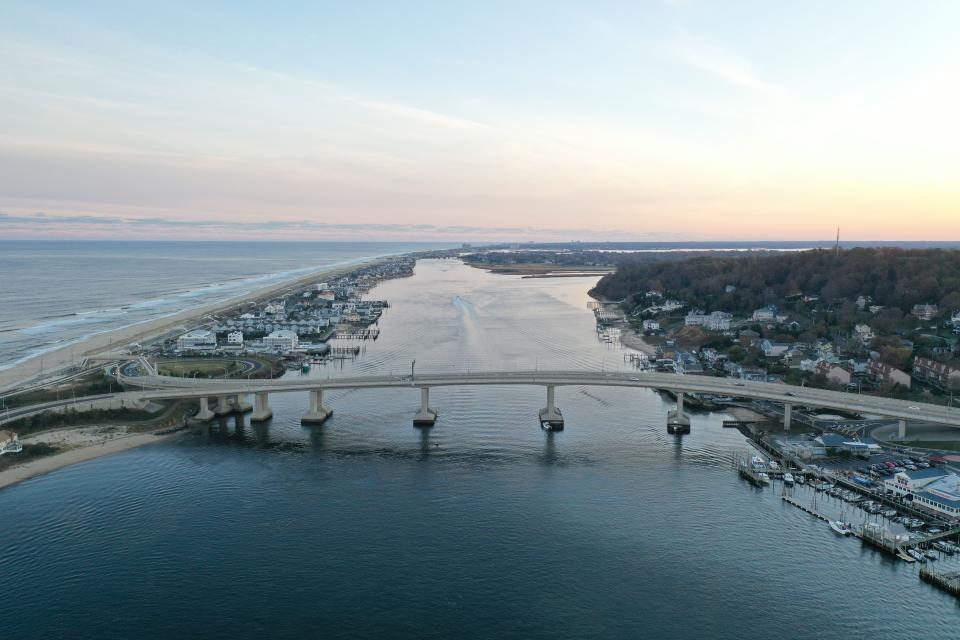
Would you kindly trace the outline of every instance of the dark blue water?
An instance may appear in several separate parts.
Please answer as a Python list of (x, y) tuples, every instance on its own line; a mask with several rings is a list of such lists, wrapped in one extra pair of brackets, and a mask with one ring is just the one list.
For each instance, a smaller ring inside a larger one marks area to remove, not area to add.
[[(536, 424), (544, 390), (521, 387), (437, 389), (430, 396), (441, 417), (433, 430), (411, 427), (419, 394), (403, 389), (326, 394), (335, 416), (319, 429), (298, 424), (308, 402), (303, 394), (274, 396), (274, 421), (260, 428), (233, 418), (165, 443), (85, 463), (0, 491), (0, 593), (5, 596), (4, 637), (17, 638), (770, 638), (955, 639), (960, 613), (955, 599), (919, 582), (916, 570), (832, 534), (825, 524), (780, 501), (778, 489), (753, 490), (730, 469), (731, 455), (748, 449), (738, 432), (721, 428), (722, 415), (696, 415), (691, 436), (678, 439), (665, 434), (666, 404), (650, 390), (561, 388), (556, 395), (568, 423), (565, 432), (546, 435)], [(355, 364), (311, 371), (318, 378), (365, 370), (416, 367), (618, 367), (623, 353), (596, 340), (585, 294), (590, 279), (535, 280), (493, 275), (447, 262), (419, 264), (415, 278), (387, 282), (373, 292), (393, 304), (382, 321), (382, 337)]]
[(361, 242), (187, 242), (4, 241), (0, 243), (0, 370), (34, 355), (59, 348), (90, 335), (166, 316), (183, 310), (233, 297), (322, 268), (354, 263), (369, 257), (451, 246), (433, 243)]

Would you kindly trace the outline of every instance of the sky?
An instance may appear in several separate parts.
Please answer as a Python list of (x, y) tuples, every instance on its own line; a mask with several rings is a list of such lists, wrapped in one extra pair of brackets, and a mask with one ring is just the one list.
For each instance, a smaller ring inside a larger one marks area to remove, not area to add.
[(0, 238), (435, 240), (444, 241), (826, 239), (840, 230), (845, 239), (960, 241), (960, 2), (672, 0), (567, 2), (560, 0), (404, 2), (82, 1), (0, 1)]

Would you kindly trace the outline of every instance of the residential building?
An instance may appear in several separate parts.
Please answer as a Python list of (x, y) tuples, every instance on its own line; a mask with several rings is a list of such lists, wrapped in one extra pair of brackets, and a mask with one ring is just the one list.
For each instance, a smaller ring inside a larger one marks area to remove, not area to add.
[(244, 335), (242, 331), (233, 331), (227, 334), (227, 344), (232, 345), (242, 345), (244, 341)]
[(877, 360), (871, 360), (868, 365), (867, 371), (872, 378), (882, 384), (893, 384), (902, 386), (909, 389), (911, 385), (911, 379), (910, 375), (903, 371)]
[(866, 345), (870, 344), (874, 338), (874, 333), (870, 326), (865, 324), (857, 324), (854, 328), (853, 336), (863, 344)]
[(289, 351), (297, 348), (299, 344), (299, 339), (296, 332), (288, 330), (277, 330), (272, 332), (267, 336), (263, 338), (263, 345), (270, 349), (280, 351)]
[(685, 319), (685, 326), (702, 326), (715, 331), (724, 331), (730, 329), (730, 323), (732, 319), (732, 314), (720, 311), (715, 311), (710, 314), (704, 314), (702, 311), (696, 310), (689, 312)]
[(820, 361), (817, 366), (817, 373), (823, 374), (829, 382), (840, 385), (848, 385), (851, 381), (851, 373), (843, 368), (826, 361)]
[(7, 430), (0, 430), (0, 455), (8, 453), (17, 453), (22, 451), (22, 446), (19, 441), (17, 433)]
[(642, 327), (644, 331), (655, 331), (660, 330), (660, 323), (656, 320), (651, 319), (647, 319), (642, 322)]
[(943, 363), (926, 358), (918, 357), (914, 359), (912, 374), (912, 378), (943, 389), (948, 389), (955, 385), (960, 385), (960, 370), (949, 366)]
[(217, 345), (216, 334), (211, 331), (203, 329), (197, 329), (189, 332), (178, 337), (177, 342), (178, 349), (182, 351), (197, 351), (214, 350)]
[(692, 353), (684, 351), (678, 351), (675, 355), (674, 364), (675, 372), (679, 374), (688, 374), (695, 375), (704, 373), (702, 365), (696, 356)]
[(760, 348), (763, 352), (765, 357), (772, 358), (782, 357), (786, 353), (790, 347), (790, 345), (785, 343), (774, 342), (768, 339), (764, 339), (760, 344)]
[(938, 311), (938, 308), (936, 304), (916, 304), (912, 309), (911, 313), (921, 320), (928, 321), (937, 315)]
[(752, 315), (752, 320), (762, 322), (773, 322), (776, 318), (776, 307), (770, 306), (761, 308), (754, 311)]

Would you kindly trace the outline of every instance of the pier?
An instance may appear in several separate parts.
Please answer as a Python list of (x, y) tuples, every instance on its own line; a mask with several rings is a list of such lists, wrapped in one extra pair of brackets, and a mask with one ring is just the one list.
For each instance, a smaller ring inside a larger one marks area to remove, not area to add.
[(920, 570), (920, 579), (936, 586), (943, 590), (949, 592), (960, 599), (960, 572), (939, 572), (931, 567), (923, 566)]

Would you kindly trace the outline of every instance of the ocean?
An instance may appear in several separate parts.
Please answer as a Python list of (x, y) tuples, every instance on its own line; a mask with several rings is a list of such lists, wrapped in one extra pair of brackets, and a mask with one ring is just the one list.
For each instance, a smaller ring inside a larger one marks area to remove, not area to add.
[(233, 297), (322, 268), (353, 264), (371, 257), (453, 246), (449, 244), (381, 242), (213, 242), (5, 241), (0, 244), (0, 369), (8, 368), (28, 358), (66, 346), (91, 335), (167, 316), (184, 310)]
[[(0, 490), (0, 591), (4, 596), (4, 638), (33, 639), (301, 638), (757, 639), (776, 635), (793, 639), (947, 640), (957, 637), (958, 601), (918, 580), (917, 570), (832, 533), (824, 523), (781, 501), (779, 484), (758, 490), (737, 478), (731, 459), (750, 450), (737, 430), (722, 428), (723, 414), (694, 414), (691, 435), (676, 438), (665, 433), (667, 402), (650, 390), (564, 386), (556, 392), (567, 423), (564, 432), (546, 433), (539, 428), (536, 411), (546, 402), (542, 387), (435, 388), (430, 398), (440, 417), (432, 429), (411, 426), (420, 397), (415, 389), (327, 392), (334, 414), (324, 426), (301, 427), (307, 394), (276, 395), (270, 399), (275, 418), (267, 425), (251, 426), (245, 417), (230, 417), (162, 443), (76, 465)], [(624, 368), (624, 350), (597, 338), (586, 292), (595, 278), (528, 279), (487, 273), (451, 260), (420, 261), (413, 277), (381, 283), (370, 295), (390, 301), (378, 341), (367, 341), (358, 359), (285, 374), (317, 378), (407, 370), (415, 358), (417, 369)]]

